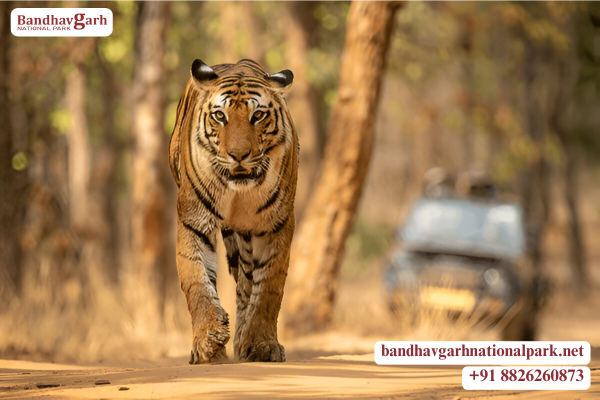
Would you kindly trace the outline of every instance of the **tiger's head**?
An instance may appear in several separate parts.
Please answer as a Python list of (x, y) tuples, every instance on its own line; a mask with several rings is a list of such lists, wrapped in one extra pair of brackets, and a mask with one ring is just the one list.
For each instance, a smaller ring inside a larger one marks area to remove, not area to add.
[[(171, 152), (171, 167), (175, 179), (179, 185), (179, 154), (173, 155), (173, 137), (183, 131), (188, 135), (189, 155), (193, 162), (208, 164), (219, 177), (223, 181), (234, 187), (256, 184), (263, 179), (270, 165), (270, 151), (290, 140), (291, 123), (282, 94), (292, 85), (293, 77), (292, 71), (286, 70), (270, 75), (258, 64), (250, 60), (243, 60), (235, 64), (221, 64), (211, 68), (200, 60), (196, 60), (192, 63), (190, 80), (178, 107), (176, 126), (172, 137)], [(181, 136), (178, 141), (186, 140)], [(177, 153), (181, 150), (178, 144)], [(205, 152), (199, 155), (194, 152)]]

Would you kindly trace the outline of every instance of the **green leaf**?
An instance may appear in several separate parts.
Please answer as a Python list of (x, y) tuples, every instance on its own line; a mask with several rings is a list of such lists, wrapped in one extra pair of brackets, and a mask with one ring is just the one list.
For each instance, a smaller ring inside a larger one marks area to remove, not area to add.
[(69, 128), (71, 124), (71, 116), (68, 110), (61, 109), (63, 110), (56, 110), (50, 114), (51, 123), (52, 127), (56, 129), (59, 133), (66, 133)]
[(12, 166), (15, 170), (20, 171), (24, 170), (28, 165), (28, 159), (27, 155), (23, 152), (18, 152), (13, 156), (12, 161)]

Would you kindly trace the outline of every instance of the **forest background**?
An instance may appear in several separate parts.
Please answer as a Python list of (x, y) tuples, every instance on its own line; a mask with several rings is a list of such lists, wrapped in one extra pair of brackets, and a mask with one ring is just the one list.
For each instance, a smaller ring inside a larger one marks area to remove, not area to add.
[[(0, 2), (0, 334), (0, 357), (85, 361), (107, 358), (152, 358), (185, 354), (189, 349), (190, 323), (175, 264), (175, 186), (168, 169), (167, 144), (174, 125), (176, 107), (187, 81), (192, 61), (198, 57), (210, 65), (251, 58), (273, 73), (289, 67), (296, 76), (288, 101), (301, 142), (300, 176), (296, 204), (297, 219), (302, 226), (323, 172), (332, 111), (339, 99), (338, 85), (348, 39), (350, 2)], [(440, 166), (456, 176), (468, 170), (483, 170), (493, 177), (503, 198), (521, 202), (538, 236), (536, 243), (542, 273), (552, 282), (553, 296), (547, 310), (549, 326), (542, 339), (587, 340), (599, 346), (600, 322), (587, 319), (586, 309), (597, 309), (600, 284), (600, 4), (592, 2), (409, 2), (395, 5), (389, 39), (384, 49), (387, 59), (380, 77), (379, 107), (375, 112), (373, 146), (362, 168), (366, 179), (356, 193), (356, 209), (351, 213), (337, 262), (312, 274), (327, 278), (327, 285), (307, 287), (292, 265), (286, 295), (296, 303), (284, 305), (283, 322), (303, 300), (322, 292), (329, 306), (281, 329), (284, 344), (299, 333), (344, 331), (360, 337), (398, 333), (381, 297), (381, 274), (396, 231), (412, 204), (421, 195), (425, 171)], [(10, 34), (10, 12), (17, 7), (107, 7), (114, 13), (114, 32), (107, 38), (17, 38)], [(220, 275), (219, 288), (226, 310), (232, 314), (233, 279)]]

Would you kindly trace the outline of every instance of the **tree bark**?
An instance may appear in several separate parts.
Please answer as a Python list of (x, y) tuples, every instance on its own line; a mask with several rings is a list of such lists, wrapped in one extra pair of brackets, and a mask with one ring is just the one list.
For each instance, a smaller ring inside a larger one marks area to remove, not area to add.
[(399, 2), (353, 2), (350, 8), (345, 46), (336, 101), (333, 108), (332, 120), (321, 174), (292, 248), (291, 272), (285, 319), (286, 326), (301, 333), (320, 329), (331, 320), (334, 297), (340, 264), (343, 258), (345, 242), (353, 223), (370, 159), (374, 136), (374, 126), (383, 74), (395, 14)]
[(133, 109), (133, 133), (134, 143), (132, 154), (131, 230), (132, 242), (132, 257), (126, 268), (125, 287), (136, 307), (136, 324), (138, 329), (146, 329), (145, 333), (150, 334), (156, 327), (153, 322), (161, 317), (164, 300), (168, 261), (166, 251), (166, 245), (171, 240), (164, 213), (174, 212), (174, 208), (166, 209), (166, 194), (162, 184), (164, 174), (168, 173), (167, 142), (168, 138), (164, 130), (164, 110), (166, 95), (164, 55), (165, 57), (167, 29), (169, 18), (169, 4), (165, 2), (139, 2), (137, 31), (136, 36), (136, 58), (133, 87), (134, 104)]
[(307, 78), (307, 71), (309, 67), (309, 56), (312, 38), (312, 34), (316, 29), (315, 19), (313, 15), (317, 2), (290, 1), (286, 2), (285, 17), (287, 29), (285, 30), (290, 50), (288, 54), (288, 66), (294, 73), (294, 87), (288, 99), (289, 108), (292, 114), (302, 118), (295, 118), (295, 125), (298, 133), (301, 149), (299, 162), (301, 166), (299, 170), (295, 204), (296, 215), (297, 221), (301, 220), (308, 200), (318, 176), (318, 169), (322, 151), (319, 145), (319, 136), (316, 95), (314, 90)]

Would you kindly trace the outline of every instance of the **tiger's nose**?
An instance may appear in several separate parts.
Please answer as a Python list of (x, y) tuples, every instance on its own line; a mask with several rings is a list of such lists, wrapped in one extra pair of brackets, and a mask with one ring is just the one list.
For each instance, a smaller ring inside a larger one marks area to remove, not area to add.
[(241, 150), (239, 150), (235, 149), (237, 150), (232, 150), (228, 152), (229, 156), (231, 156), (235, 161), (240, 162), (249, 157), (251, 153), (251, 151)]

